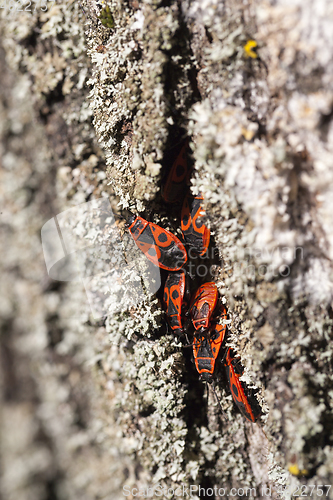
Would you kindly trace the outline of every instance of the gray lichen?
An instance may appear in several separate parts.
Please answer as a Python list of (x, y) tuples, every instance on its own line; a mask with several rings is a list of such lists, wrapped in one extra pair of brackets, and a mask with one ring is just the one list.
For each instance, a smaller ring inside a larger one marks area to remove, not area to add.
[[(43, 122), (47, 143), (30, 170), (25, 162), (14, 178), (16, 196), (13, 210), (21, 214), (14, 223), (7, 217), (8, 228), (25, 234), (25, 222), (45, 208), (45, 219), (54, 213), (94, 198), (108, 197), (115, 212), (129, 208), (174, 231), (178, 224), (160, 200), (160, 188), (170, 150), (189, 136), (194, 167), (191, 190), (203, 192), (208, 220), (221, 261), (215, 276), (221, 296), (228, 308), (229, 343), (240, 354), (245, 368), (243, 380), (259, 390), (257, 397), (265, 413), (260, 426), (248, 423), (236, 410), (222, 378), (216, 387), (226, 416), (222, 419), (212, 392), (205, 393), (192, 364), (190, 350), (182, 349), (164, 329), (164, 319), (158, 299), (152, 297), (126, 312), (110, 315), (105, 322), (95, 322), (83, 302), (84, 293), (72, 283), (57, 292), (43, 290), (35, 283), (35, 274), (44, 275), (34, 262), (33, 271), (24, 273), (22, 291), (18, 285), (3, 302), (5, 326), (18, 317), (13, 329), (15, 336), (26, 320), (29, 324), (23, 346), (33, 361), (20, 362), (17, 347), (9, 347), (28, 374), (33, 378), (40, 402), (5, 407), (4, 433), (11, 429), (11, 416), (26, 425), (21, 448), (7, 440), (4, 488), (9, 498), (26, 498), (49, 481), (59, 498), (122, 496), (122, 486), (145, 488), (157, 483), (172, 489), (181, 483), (256, 489), (256, 496), (265, 497), (262, 487), (287, 487), (292, 492), (299, 484), (330, 484), (332, 482), (332, 24), (330, 3), (291, 2), (254, 5), (216, 0), (169, 3), (147, 0), (55, 4), (49, 12), (24, 13), (1, 20), (3, 44), (12, 72), (26, 72), (15, 92), (30, 93)], [(35, 259), (38, 238), (8, 258), (23, 270)], [(12, 134), (23, 135), (31, 109), (13, 107), (10, 119)], [(16, 458), (25, 451), (31, 459), (31, 470), (24, 467), (15, 488), (10, 480)], [(45, 184), (52, 184), (52, 209), (35, 197), (30, 209), (28, 189), (48, 193)], [(2, 162), (9, 173), (18, 161), (11, 142)], [(249, 57), (244, 48), (249, 39), (256, 39), (258, 57)], [(24, 306), (26, 293), (41, 301), (36, 313), (31, 303)], [(101, 12), (110, 9), (114, 23), (102, 24)], [(44, 429), (44, 442), (31, 429), (36, 425)], [(22, 283), (14, 271), (4, 282)], [(92, 116), (99, 147), (90, 126)], [(43, 479), (32, 483), (37, 470)]]

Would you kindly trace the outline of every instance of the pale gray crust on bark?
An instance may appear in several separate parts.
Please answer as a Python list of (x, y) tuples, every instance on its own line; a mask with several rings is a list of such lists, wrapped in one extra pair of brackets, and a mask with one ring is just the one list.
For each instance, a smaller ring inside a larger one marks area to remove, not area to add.
[[(257, 498), (272, 498), (261, 489), (281, 485), (292, 492), (301, 484), (330, 485), (333, 477), (332, 420), (332, 276), (333, 52), (333, 14), (330, 2), (256, 2), (205, 0), (189, 2), (120, 0), (108, 2), (114, 21), (113, 29), (102, 25), (99, 16), (104, 4), (90, 0), (56, 4), (46, 12), (1, 14), (1, 101), (2, 185), (5, 193), (1, 216), (2, 278), (1, 320), (2, 336), (1, 470), (3, 495), (8, 499), (81, 498), (124, 498), (123, 489), (199, 485), (206, 488), (255, 488)], [(247, 422), (234, 406), (222, 376), (216, 387), (226, 416), (221, 418), (212, 390), (207, 394), (190, 361), (190, 350), (184, 355), (171, 335), (166, 334), (159, 301), (153, 297), (137, 309), (93, 322), (81, 285), (52, 282), (46, 274), (39, 237), (42, 225), (56, 213), (93, 198), (108, 197), (116, 213), (123, 208), (140, 213), (176, 232), (177, 224), (160, 197), (161, 180), (174, 146), (189, 136), (194, 172), (192, 179), (193, 190), (203, 192), (208, 219), (220, 260), (216, 281), (229, 312), (229, 343), (241, 355), (247, 383), (256, 387), (264, 415), (258, 425)], [(244, 49), (249, 40), (257, 41), (257, 58)]]

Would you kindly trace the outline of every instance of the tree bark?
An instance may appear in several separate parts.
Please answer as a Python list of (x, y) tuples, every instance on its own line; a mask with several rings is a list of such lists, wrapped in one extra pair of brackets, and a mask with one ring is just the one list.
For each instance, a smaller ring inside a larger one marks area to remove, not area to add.
[[(329, 486), (333, 479), (332, 416), (332, 301), (333, 59), (333, 13), (330, 3), (293, 2), (199, 1), (112, 0), (109, 4), (89, 0), (74, 2), (40, 5), (31, 13), (8, 8), (1, 11), (1, 130), (3, 206), (1, 210), (2, 282), (1, 315), (2, 402), (1, 417), (2, 492), (5, 499), (80, 499), (136, 497), (135, 490), (161, 487), (163, 499), (178, 496), (207, 497), (290, 498), (295, 490), (308, 496), (333, 498)], [(212, 255), (200, 264), (212, 267), (219, 292), (228, 309), (228, 343), (240, 356), (245, 369), (243, 379), (258, 390), (257, 397), (264, 413), (258, 424), (249, 423), (232, 402), (221, 362), (215, 386), (225, 414), (221, 415), (213, 393), (199, 379), (192, 362), (190, 349), (182, 348), (166, 330), (159, 293), (133, 308), (94, 321), (82, 283), (53, 281), (46, 273), (39, 233), (44, 223), (64, 210), (95, 199), (107, 198), (118, 217), (125, 208), (177, 233), (179, 224), (177, 208), (164, 205), (160, 189), (175, 152), (188, 137), (193, 168), (192, 190), (203, 194), (208, 223), (212, 232)]]

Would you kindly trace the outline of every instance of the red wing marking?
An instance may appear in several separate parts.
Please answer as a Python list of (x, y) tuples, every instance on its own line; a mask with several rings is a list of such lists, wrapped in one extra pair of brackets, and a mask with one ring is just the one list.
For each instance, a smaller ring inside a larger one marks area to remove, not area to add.
[(241, 366), (239, 357), (235, 357), (231, 348), (229, 348), (227, 354), (225, 362), (226, 369), (229, 385), (235, 403), (239, 409), (248, 420), (254, 422), (261, 416), (261, 409), (255, 397), (247, 387), (245, 383), (239, 380), (243, 372), (243, 367)]
[(218, 292), (216, 284), (213, 282), (207, 282), (199, 287), (192, 302), (190, 309), (191, 318), (194, 326), (196, 330), (203, 327), (208, 329), (212, 315), (216, 307), (218, 299)]
[(207, 334), (204, 334), (194, 338), (193, 343), (193, 353), (196, 367), (198, 372), (203, 380), (210, 381), (213, 375), (215, 367), (215, 363), (224, 340), (226, 331), (226, 325), (217, 323), (214, 323)]
[(185, 291), (185, 272), (181, 271), (177, 271), (169, 274), (165, 283), (163, 300), (165, 308), (168, 321), (171, 328), (175, 333), (179, 334), (183, 333), (182, 316), (182, 309)]
[(140, 249), (153, 264), (167, 270), (173, 271), (178, 270), (183, 267), (187, 260), (187, 254), (184, 246), (178, 238), (168, 231), (155, 224), (149, 222), (138, 216), (129, 227), (129, 230), (135, 242)]
[(208, 248), (210, 240), (210, 231), (204, 223), (203, 219), (205, 212), (200, 204), (204, 197), (200, 193), (196, 196), (189, 194), (186, 196), (183, 204), (181, 216), (181, 226), (184, 238), (188, 246), (197, 254), (201, 256), (205, 254)]

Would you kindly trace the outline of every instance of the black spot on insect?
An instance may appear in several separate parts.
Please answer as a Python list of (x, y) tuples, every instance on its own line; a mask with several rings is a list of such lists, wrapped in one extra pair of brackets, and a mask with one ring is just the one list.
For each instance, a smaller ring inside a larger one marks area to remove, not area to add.
[(196, 219), (196, 226), (199, 230), (204, 224), (202, 219), (201, 218), (201, 217), (200, 217)]
[(158, 241), (162, 243), (163, 243), (167, 242), (168, 238), (166, 234), (162, 233), (158, 236)]
[(156, 251), (154, 247), (151, 247), (148, 251), (147, 253), (152, 257), (155, 257), (156, 255)]
[(235, 396), (237, 399), (238, 397), (239, 396), (237, 387), (233, 384), (232, 385), (232, 392)]
[(177, 290), (174, 290), (172, 294), (172, 297), (175, 301), (179, 296), (179, 294)]
[(248, 411), (245, 405), (241, 402), (237, 402), (237, 405), (239, 409), (248, 420), (253, 421), (254, 421), (253, 417), (252, 416)]
[(186, 227), (187, 226), (189, 219), (189, 218), (186, 214), (183, 218), (183, 223)]

